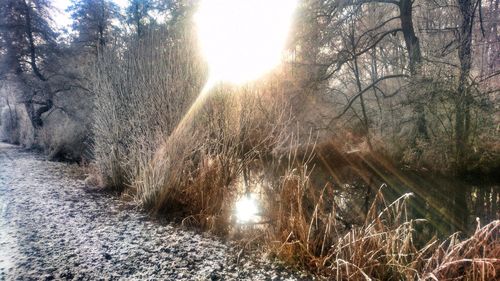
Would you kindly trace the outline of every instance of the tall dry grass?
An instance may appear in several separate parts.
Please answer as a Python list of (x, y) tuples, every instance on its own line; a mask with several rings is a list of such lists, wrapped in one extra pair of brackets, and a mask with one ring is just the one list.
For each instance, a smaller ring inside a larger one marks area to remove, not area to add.
[(307, 164), (302, 167), (293, 169), (284, 176), (272, 209), (268, 210), (276, 222), (268, 228), (266, 240), (270, 251), (291, 264), (308, 269), (320, 275), (337, 280), (495, 280), (499, 278), (500, 260), (500, 221), (494, 221), (481, 228), (478, 221), (477, 231), (470, 237), (460, 241), (458, 232), (441, 242), (434, 238), (422, 245), (416, 242), (419, 235), (415, 228), (416, 224), (425, 223), (425, 220), (413, 219), (408, 216), (407, 207), (408, 201), (413, 197), (407, 193), (391, 203), (386, 201), (379, 190), (363, 224), (351, 226), (346, 224), (338, 213), (339, 209), (331, 195), (331, 186), (326, 186), (322, 189), (311, 186)]

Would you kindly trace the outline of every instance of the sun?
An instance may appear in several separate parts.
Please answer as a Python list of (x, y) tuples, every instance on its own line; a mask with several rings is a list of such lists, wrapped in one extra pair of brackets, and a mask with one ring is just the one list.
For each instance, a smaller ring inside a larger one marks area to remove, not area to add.
[(221, 82), (227, 82), (235, 84), (241, 84), (255, 80), (263, 76), (281, 63), (292, 23), (293, 16), (298, 0), (200, 0), (199, 5), (194, 17), (199, 45), (209, 68), (208, 79), (197, 98), (181, 120), (172, 134), (175, 135), (180, 134), (182, 130), (186, 129), (205, 102), (212, 87)]
[(257, 79), (280, 64), (292, 21), (292, 17), (297, 4), (295, 0), (201, 0), (195, 19), (200, 46), (209, 68), (209, 79), (212, 83), (219, 82), (227, 82), (240, 84)]

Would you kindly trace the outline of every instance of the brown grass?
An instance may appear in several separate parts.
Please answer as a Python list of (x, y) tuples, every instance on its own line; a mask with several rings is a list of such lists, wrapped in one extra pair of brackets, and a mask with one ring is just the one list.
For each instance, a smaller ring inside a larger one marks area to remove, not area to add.
[(379, 191), (363, 225), (347, 228), (339, 219), (334, 205), (329, 209), (327, 197), (329, 186), (311, 192), (307, 171), (305, 167), (299, 171), (295, 170), (284, 178), (281, 190), (279, 206), (272, 211), (276, 213), (276, 224), (268, 229), (268, 243), (270, 251), (291, 264), (306, 268), (320, 275), (339, 280), (496, 280), (500, 266), (500, 221), (494, 221), (482, 228), (478, 227), (476, 231), (470, 238), (461, 241), (456, 233), (441, 244), (434, 238), (423, 246), (417, 246), (416, 240), (415, 224), (426, 221), (410, 219), (407, 215), (406, 206), (411, 194), (404, 195), (389, 205)]
[(422, 271), (425, 272), (422, 279), (429, 280), (498, 280), (500, 273), (500, 221), (496, 220), (480, 228), (480, 223), (478, 219), (478, 225), (474, 234), (470, 237), (462, 241), (458, 239), (458, 235), (453, 235), (441, 244), (428, 259)]

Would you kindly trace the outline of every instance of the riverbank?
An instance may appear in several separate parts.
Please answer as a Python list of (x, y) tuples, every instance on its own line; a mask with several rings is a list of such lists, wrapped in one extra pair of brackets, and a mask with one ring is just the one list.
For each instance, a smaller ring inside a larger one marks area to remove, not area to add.
[(81, 280), (150, 279), (179, 280), (310, 280), (307, 275), (296, 272), (256, 254), (238, 256), (239, 252), (235, 245), (212, 236), (180, 228), (176, 225), (161, 223), (152, 219), (132, 204), (126, 203), (109, 194), (86, 191), (84, 181), (76, 179), (74, 175), (75, 167), (66, 163), (48, 162), (43, 156), (22, 150), (18, 147), (0, 143), (0, 280), (52, 279)]

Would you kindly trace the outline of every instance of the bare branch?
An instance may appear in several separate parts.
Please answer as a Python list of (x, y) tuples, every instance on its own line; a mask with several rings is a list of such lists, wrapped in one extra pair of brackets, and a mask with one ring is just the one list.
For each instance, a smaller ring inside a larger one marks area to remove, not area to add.
[(334, 117), (333, 117), (331, 122), (330, 123), (334, 120), (338, 119), (344, 115), (351, 107), (355, 100), (357, 99), (366, 92), (370, 89), (372, 88), (380, 82), (387, 79), (398, 78), (408, 78), (409, 76), (405, 74), (395, 74), (393, 75), (388, 75), (380, 78), (376, 80), (368, 86), (359, 92), (350, 99), (348, 103), (342, 111), (341, 113)]

